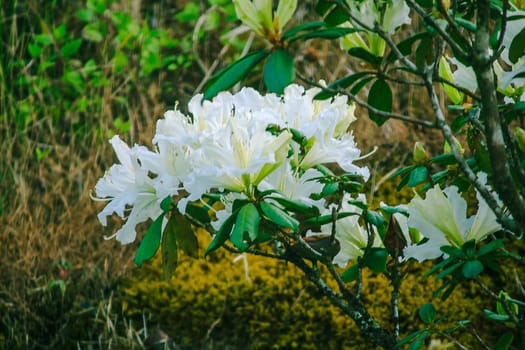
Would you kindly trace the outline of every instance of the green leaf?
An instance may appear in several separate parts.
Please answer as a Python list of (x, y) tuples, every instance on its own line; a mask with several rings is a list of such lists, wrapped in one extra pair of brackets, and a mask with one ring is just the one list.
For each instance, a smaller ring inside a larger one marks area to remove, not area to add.
[(162, 223), (164, 216), (164, 212), (151, 224), (141, 242), (137, 250), (134, 260), (135, 264), (140, 268), (145, 260), (146, 261), (150, 259), (154, 256), (160, 245), (161, 236), (162, 232)]
[(502, 322), (508, 321), (510, 318), (510, 316), (508, 315), (502, 315), (491, 311), (486, 309), (484, 309), (484, 316), (491, 320)]
[(222, 246), (230, 236), (232, 229), (237, 217), (239, 210), (235, 211), (224, 221), (219, 230), (214, 236), (212, 240), (206, 250), (204, 255), (205, 257), (212, 252), (216, 250)]
[(162, 260), (163, 274), (166, 281), (169, 281), (175, 270), (177, 266), (178, 260), (178, 250), (176, 236), (177, 225), (175, 221), (173, 215), (168, 221), (162, 236), (162, 241), (161, 245), (162, 253)]
[(268, 199), (272, 199), (280, 204), (287, 210), (298, 213), (304, 214), (315, 215), (319, 215), (319, 210), (316, 206), (304, 204), (304, 203), (297, 201), (281, 197), (267, 197)]
[(160, 206), (160, 207), (163, 211), (165, 213), (169, 212), (171, 208), (172, 201), (172, 197), (171, 196), (167, 196), (161, 201)]
[(433, 39), (430, 35), (426, 37), (422, 38), (416, 49), (415, 55), (416, 59), (416, 63), (417, 67), (421, 68), (431, 64), (434, 58), (434, 50)]
[(233, 231), (231, 237), (232, 242), (239, 250), (243, 251), (247, 249), (249, 245), (246, 241), (246, 236), (252, 241), (256, 239), (258, 234), (260, 219), (261, 219), (258, 211), (256, 207), (253, 203), (248, 203), (241, 208), (237, 217)]
[(186, 208), (186, 214), (202, 223), (206, 224), (211, 222), (211, 220), (209, 216), (208, 211), (205, 206), (194, 203), (189, 203)]
[[(328, 89), (333, 90), (343, 90), (347, 88), (363, 77), (368, 75), (368, 72), (357, 72), (359, 73), (352, 74), (337, 80), (327, 86)], [(314, 97), (315, 99), (324, 100), (329, 98), (335, 95), (336, 93), (329, 92), (325, 91), (321, 91)]]
[(445, 269), (436, 276), (436, 280), (440, 280), (449, 275), (455, 271), (461, 266), (463, 265), (463, 261), (459, 261)]
[(269, 52), (268, 50), (260, 50), (251, 53), (234, 62), (223, 69), (210, 78), (206, 89), (204, 93), (204, 99), (210, 99), (215, 96), (220, 92), (228, 89), (244, 78), (259, 62), (268, 56)]
[[(306, 225), (317, 226), (321, 226), (332, 222), (333, 219), (331, 214), (326, 214), (328, 215), (324, 215), (308, 219), (303, 222)], [(344, 212), (339, 212), (337, 215), (337, 220), (341, 219), (346, 217), (360, 215), (356, 213)]]
[(350, 89), (350, 93), (354, 95), (357, 95), (370, 81), (374, 79), (373, 77), (369, 76), (362, 79), (358, 82)]
[(40, 56), (42, 52), (42, 48), (38, 45), (33, 43), (29, 43), (28, 46), (28, 51), (32, 58), (36, 58)]
[(316, 22), (311, 22), (299, 25), (288, 30), (284, 32), (283, 36), (282, 34), (282, 39), (285, 40), (292, 38), (297, 34), (303, 31), (309, 31), (317, 29), (325, 26), (325, 23), (321, 21), (314, 21)]
[(449, 165), (456, 164), (457, 162), (454, 155), (451, 153), (445, 153), (447, 154), (442, 154), (431, 158), (430, 162), (433, 163), (441, 165)]
[(386, 271), (386, 266), (388, 255), (388, 251), (383, 248), (371, 247), (365, 255), (363, 259), (363, 263), (368, 267), (375, 273), (382, 273)]
[(289, 85), (295, 79), (295, 69), (293, 59), (287, 51), (282, 49), (277, 49), (269, 57), (264, 66), (263, 73), (263, 80), (269, 92), (273, 92), (279, 94), (283, 93), (285, 87)]
[(468, 279), (472, 279), (478, 276), (484, 269), (483, 264), (478, 260), (470, 260), (472, 261), (468, 261), (463, 265), (462, 269), (462, 273), (464, 277)]
[(409, 188), (410, 187), (414, 187), (424, 182), (428, 179), (428, 169), (424, 166), (418, 166), (411, 171), (408, 183)]
[(508, 350), (511, 345), (513, 341), (514, 337), (512, 333), (508, 332), (507, 332), (503, 334), (503, 335), (499, 337), (494, 347), (494, 350)]
[(46, 46), (50, 45), (54, 42), (53, 38), (51, 34), (38, 34), (33, 36), (33, 40), (38, 44), (39, 44), (42, 46)]
[(332, 9), (332, 10), (324, 19), (325, 22), (328, 26), (333, 27), (337, 26), (343, 23), (348, 21), (349, 17), (347, 13), (338, 6), (337, 6)]
[(419, 315), (422, 321), (425, 323), (429, 324), (433, 322), (436, 316), (436, 311), (434, 307), (431, 303), (426, 303), (421, 306), (419, 310)]
[[(412, 52), (412, 47), (415, 42), (422, 39), (423, 38), (428, 36), (430, 34), (427, 32), (420, 32), (408, 38), (403, 40), (398, 44), (396, 45), (398, 49), (404, 56), (409, 56)], [(396, 54), (392, 51), (388, 56), (387, 59), (387, 63), (391, 63), (397, 60), (398, 58)]]
[(382, 216), (378, 213), (374, 211), (370, 210), (367, 210), (365, 213), (365, 217), (366, 221), (379, 228), (379, 227), (383, 226), (386, 222)]
[(471, 32), (471, 33), (475, 33), (477, 29), (475, 24), (470, 21), (458, 16), (455, 17), (455, 22), (461, 27)]
[(271, 203), (261, 202), (260, 205), (262, 211), (267, 218), (276, 225), (291, 229), (295, 232), (297, 232), (299, 226), (299, 222), (284, 211)]
[(64, 44), (60, 51), (62, 57), (67, 57), (75, 55), (79, 50), (82, 43), (82, 39), (78, 39), (71, 41)]
[(316, 13), (320, 16), (324, 16), (334, 5), (333, 3), (325, 0), (319, 0), (316, 5), (315, 8)]
[(508, 52), (509, 59), (512, 63), (516, 63), (520, 57), (522, 57), (525, 53), (525, 28), (523, 28), (512, 40), (509, 49), (509, 54)]
[(198, 255), (198, 241), (196, 236), (188, 219), (184, 216), (180, 214), (177, 214), (172, 216), (171, 220), (174, 220), (175, 224), (174, 232), (176, 237), (178, 247), (187, 255), (196, 258)]
[(97, 42), (97, 43), (103, 41), (104, 37), (97, 25), (96, 23), (89, 23), (83, 28), (82, 33), (82, 37), (88, 41)]
[[(371, 86), (368, 97), (368, 104), (376, 109), (389, 113), (392, 111), (392, 92), (387, 82), (383, 79), (379, 79)], [(381, 116), (369, 110), (369, 117), (379, 126), (385, 123), (389, 118), (387, 117)]]
[(352, 56), (359, 58), (375, 67), (379, 67), (382, 61), (382, 57), (377, 56), (371, 53), (367, 50), (363, 48), (359, 47), (355, 47), (348, 50), (348, 53)]
[(290, 43), (294, 42), (298, 40), (304, 41), (310, 39), (326, 39), (331, 40), (339, 38), (349, 34), (362, 31), (360, 29), (352, 28), (343, 28), (337, 27), (335, 28), (331, 28), (323, 29), (301, 34), (296, 36), (289, 40)]
[(357, 279), (359, 274), (359, 266), (358, 264), (354, 264), (344, 271), (341, 275), (341, 279), (346, 283), (351, 282)]

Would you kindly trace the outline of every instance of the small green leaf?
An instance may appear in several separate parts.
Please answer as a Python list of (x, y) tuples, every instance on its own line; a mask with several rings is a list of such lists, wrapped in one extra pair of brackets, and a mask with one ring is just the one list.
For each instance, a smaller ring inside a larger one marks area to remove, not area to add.
[(28, 51), (32, 58), (36, 58), (40, 56), (42, 52), (42, 48), (38, 45), (33, 43), (29, 43), (28, 46)]
[(232, 242), (239, 250), (243, 251), (247, 249), (249, 245), (246, 241), (247, 241), (246, 236), (252, 241), (256, 239), (258, 234), (260, 220), (260, 216), (258, 211), (256, 207), (253, 203), (248, 203), (241, 208), (237, 217), (233, 231), (231, 237)]
[(97, 25), (96, 23), (89, 23), (83, 28), (82, 33), (82, 37), (88, 41), (97, 42), (97, 43), (103, 41), (104, 37)]
[(271, 203), (261, 202), (260, 205), (262, 211), (267, 218), (276, 225), (291, 229), (295, 232), (297, 232), (299, 226), (299, 222), (284, 211)]
[(178, 247), (187, 255), (196, 258), (198, 255), (198, 241), (193, 230), (189, 221), (186, 217), (180, 214), (174, 214), (170, 220), (174, 220), (174, 231), (176, 238)]
[(359, 266), (358, 264), (354, 264), (344, 271), (341, 275), (341, 279), (346, 283), (351, 282), (357, 279), (359, 274)]
[(504, 246), (503, 245), (504, 240), (502, 239), (498, 239), (493, 241), (489, 243), (482, 246), (478, 251), (477, 255), (480, 257), (496, 250)]
[(334, 28), (330, 28), (318, 30), (297, 35), (288, 41), (291, 43), (298, 40), (304, 41), (310, 39), (324, 39), (331, 40), (339, 38), (346, 35), (361, 31), (360, 29), (352, 28), (345, 28), (338, 27)]
[[(331, 90), (343, 90), (347, 88), (363, 77), (368, 75), (368, 72), (357, 72), (359, 73), (352, 74), (337, 80), (330, 84), (326, 87)], [(324, 91), (320, 91), (315, 97), (315, 99), (324, 100), (329, 98), (335, 95), (335, 93)]]
[(371, 210), (367, 210), (365, 213), (365, 220), (378, 228), (384, 225), (386, 222), (382, 215), (376, 212)]
[(230, 236), (232, 229), (237, 217), (239, 210), (235, 211), (224, 221), (219, 230), (214, 236), (212, 240), (206, 250), (204, 255), (205, 257), (212, 252), (216, 250), (222, 246)]
[(54, 40), (51, 34), (36, 34), (38, 35), (34, 35), (33, 38), (34, 41), (42, 46), (46, 46), (51, 45), (54, 41)]
[(457, 16), (456, 18), (455, 16), (455, 21), (460, 27), (464, 28), (472, 33), (475, 33), (477, 29), (475, 24), (474, 23), (459, 16)]
[(172, 216), (167, 223), (164, 231), (162, 237), (161, 250), (162, 248), (162, 260), (163, 274), (166, 281), (169, 281), (175, 270), (178, 262), (178, 250), (176, 238), (176, 229), (177, 231), (176, 223), (173, 216)]
[(228, 89), (244, 78), (259, 62), (268, 56), (269, 52), (268, 50), (260, 50), (251, 53), (243, 57), (229, 65), (211, 77), (204, 93), (204, 99), (210, 99), (215, 96), (220, 92)]
[(349, 48), (348, 52), (350, 55), (361, 59), (375, 67), (379, 67), (382, 61), (382, 57), (377, 56), (371, 53), (367, 50), (359, 47), (355, 47), (350, 49)]
[(365, 255), (363, 260), (364, 264), (368, 267), (375, 273), (382, 273), (386, 271), (386, 266), (388, 255), (388, 251), (383, 248), (372, 247)]
[(201, 205), (197, 203), (189, 203), (186, 208), (186, 214), (202, 223), (206, 224), (211, 222), (208, 211), (205, 206)]
[[(324, 215), (307, 219), (302, 222), (306, 225), (319, 226), (321, 226), (330, 223), (334, 220), (331, 214), (327, 214), (329, 215)], [(338, 220), (346, 217), (360, 215), (356, 213), (344, 212), (340, 212), (336, 215)]]
[(508, 315), (501, 315), (497, 313), (493, 312), (489, 310), (485, 309), (484, 312), (485, 317), (486, 317), (491, 320), (502, 322), (508, 321), (510, 318), (510, 316)]
[(418, 166), (412, 170), (408, 181), (408, 186), (410, 187), (414, 187), (424, 182), (428, 179), (428, 169), (424, 166)]
[(468, 261), (463, 265), (462, 269), (462, 273), (464, 277), (468, 279), (472, 279), (478, 276), (484, 269), (483, 264), (478, 260), (470, 260), (472, 261)]
[(282, 205), (284, 209), (294, 212), (304, 214), (315, 215), (319, 215), (319, 210), (316, 206), (310, 205), (297, 201), (281, 197), (266, 197), (275, 201)]
[(334, 27), (348, 21), (349, 17), (349, 15), (343, 10), (338, 6), (335, 6), (332, 10), (324, 19), (325, 23), (330, 27)]
[(82, 43), (82, 39), (78, 39), (71, 41), (64, 44), (60, 51), (62, 57), (67, 57), (75, 55), (79, 50)]
[(287, 51), (280, 49), (273, 52), (269, 57), (264, 66), (263, 73), (263, 78), (266, 86), (269, 92), (273, 92), (279, 94), (283, 92), (285, 87), (289, 85), (295, 79), (295, 69), (293, 59)]
[(426, 303), (421, 306), (419, 310), (419, 315), (423, 322), (429, 324), (433, 322), (436, 316), (436, 311), (432, 304), (430, 303)]
[(516, 63), (520, 57), (522, 57), (525, 53), (525, 28), (523, 28), (512, 40), (509, 49), (509, 54), (508, 52), (509, 59), (512, 63)]
[(507, 332), (500, 336), (494, 347), (494, 350), (508, 350), (512, 343), (514, 338), (513, 334), (509, 332)]
[(172, 202), (172, 198), (171, 196), (167, 196), (162, 200), (160, 204), (160, 208), (162, 209), (164, 213), (166, 213), (170, 211)]
[(291, 28), (283, 33), (282, 38), (282, 39), (286, 41), (290, 38), (292, 38), (297, 34), (304, 31), (312, 31), (319, 28), (325, 27), (325, 23), (321, 21), (314, 21), (316, 22), (311, 22), (299, 25), (295, 27)]
[[(396, 45), (398, 49), (404, 56), (409, 56), (412, 52), (412, 47), (415, 42), (422, 39), (423, 38), (428, 36), (430, 34), (427, 32), (420, 32), (408, 38), (403, 40), (398, 44)], [(391, 51), (387, 58), (387, 62), (391, 63), (397, 60), (398, 58), (395, 52)]]
[[(388, 113), (392, 112), (392, 92), (389, 85), (384, 79), (379, 79), (371, 86), (368, 97), (368, 104), (378, 110)], [(381, 116), (369, 110), (369, 117), (379, 126), (385, 123), (389, 118), (384, 116)]]
[(161, 236), (162, 232), (162, 223), (164, 216), (164, 212), (151, 224), (141, 242), (137, 250), (134, 260), (135, 264), (140, 268), (145, 260), (146, 261), (150, 259), (154, 256), (160, 245)]

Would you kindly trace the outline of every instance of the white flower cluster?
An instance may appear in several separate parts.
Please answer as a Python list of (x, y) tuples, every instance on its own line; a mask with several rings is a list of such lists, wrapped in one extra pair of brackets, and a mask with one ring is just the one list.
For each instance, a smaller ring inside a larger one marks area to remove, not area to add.
[[(313, 203), (309, 197), (312, 187), (323, 186), (306, 180), (321, 175), (312, 167), (325, 163), (337, 163), (345, 171), (360, 174), (366, 179), (369, 175), (368, 169), (353, 164), (361, 155), (348, 128), (355, 119), (353, 106), (349, 105), (346, 97), (340, 96), (331, 100), (319, 101), (313, 99), (320, 89), (305, 89), (297, 85), (289, 85), (282, 96), (272, 94), (262, 95), (250, 88), (245, 88), (235, 94), (222, 92), (211, 101), (203, 101), (203, 95), (196, 95), (189, 103), (189, 117), (176, 110), (166, 112), (164, 118), (158, 121), (153, 143), (156, 149), (152, 151), (143, 146), (135, 145), (130, 149), (117, 135), (110, 140), (121, 164), (114, 164), (98, 182), (95, 190), (98, 198), (109, 202), (98, 216), (102, 224), (106, 225), (106, 217), (115, 213), (126, 221), (114, 236), (124, 244), (133, 242), (136, 236), (135, 225), (150, 219), (155, 219), (161, 214), (160, 203), (168, 196), (184, 196), (178, 203), (178, 209), (184, 213), (188, 202), (199, 200), (204, 194), (216, 189), (229, 192), (234, 196), (250, 198), (256, 189), (279, 189), (291, 198)], [(299, 144), (293, 141), (291, 127), (307, 138), (307, 145), (301, 154)], [(275, 125), (278, 132), (270, 132), (268, 125)], [(217, 214), (218, 222), (226, 215)]]

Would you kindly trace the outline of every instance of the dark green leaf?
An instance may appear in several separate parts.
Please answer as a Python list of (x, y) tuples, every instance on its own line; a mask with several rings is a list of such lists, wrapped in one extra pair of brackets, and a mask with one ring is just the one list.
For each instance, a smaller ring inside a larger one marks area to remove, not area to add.
[(205, 256), (216, 250), (222, 246), (230, 236), (232, 229), (237, 217), (239, 211), (234, 211), (231, 216), (228, 217), (221, 226), (218, 232), (214, 235), (213, 239), (208, 246), (204, 255)]
[[(428, 36), (430, 34), (427, 32), (420, 32), (406, 39), (405, 39), (398, 44), (396, 45), (398, 49), (404, 56), (409, 56), (412, 52), (412, 47), (415, 42), (422, 39), (423, 38)], [(396, 54), (392, 51), (388, 56), (387, 58), (387, 62), (391, 63), (397, 60), (398, 58)]]
[(380, 227), (387, 223), (386, 222), (382, 216), (378, 213), (374, 211), (370, 210), (366, 210), (368, 211), (365, 211), (365, 217), (366, 221), (379, 228)]
[[(378, 110), (389, 113), (392, 111), (392, 92), (387, 82), (383, 79), (379, 79), (374, 83), (370, 89), (368, 97), (368, 104)], [(385, 123), (389, 118), (384, 116), (381, 116), (369, 110), (369, 117), (379, 126)]]
[(448, 255), (455, 258), (464, 259), (466, 258), (466, 256), (462, 250), (456, 247), (452, 246), (443, 246), (439, 249)]
[(232, 242), (239, 250), (243, 251), (248, 248), (249, 244), (247, 243), (248, 239), (252, 241), (256, 239), (258, 234), (259, 229), (260, 217), (259, 213), (256, 207), (253, 203), (248, 203), (241, 208), (238, 214), (233, 231), (231, 237)]
[(210, 99), (215, 96), (220, 92), (228, 89), (244, 78), (259, 62), (268, 56), (269, 52), (268, 50), (260, 50), (251, 53), (234, 62), (220, 71), (210, 78), (210, 80), (204, 93), (204, 99)]
[(315, 215), (319, 215), (319, 210), (317, 207), (309, 205), (293, 200), (281, 197), (267, 197), (268, 199), (272, 199), (280, 204), (287, 210), (298, 213), (304, 214)]
[(507, 332), (500, 336), (494, 347), (494, 350), (508, 350), (512, 343), (514, 338), (513, 334), (509, 332)]
[(451, 153), (445, 153), (447, 154), (443, 154), (433, 157), (430, 161), (431, 163), (435, 163), (441, 165), (449, 165), (456, 164), (457, 162), (454, 155)]
[(412, 170), (409, 177), (408, 186), (410, 187), (414, 187), (428, 180), (428, 170), (426, 166), (418, 166)]
[(405, 209), (398, 207), (386, 206), (382, 206), (379, 208), (382, 212), (390, 214), (400, 213), (406, 216), (408, 216), (408, 211)]
[(459, 261), (445, 269), (436, 276), (436, 280), (440, 280), (449, 275), (455, 271), (461, 266), (463, 265), (463, 261)]
[(464, 28), (472, 33), (475, 33), (476, 31), (476, 25), (473, 23), (459, 16), (455, 16), (455, 21), (460, 27)]
[(283, 36), (282, 34), (282, 40), (286, 40), (293, 37), (297, 34), (303, 31), (309, 31), (317, 29), (325, 26), (325, 23), (320, 21), (315, 21), (317, 22), (311, 22), (299, 25), (288, 30), (284, 32)]
[(486, 309), (484, 309), (484, 315), (489, 319), (502, 322), (507, 321), (511, 318), (510, 317), (509, 315), (502, 315), (491, 311)]
[(427, 335), (423, 335), (429, 332), (428, 331), (423, 329), (414, 332), (408, 335), (404, 338), (400, 340), (397, 344), (397, 348), (401, 349), (403, 345), (405, 345), (411, 342), (415, 339), (422, 337), (423, 340), (426, 336)]
[(82, 39), (78, 39), (71, 41), (64, 44), (60, 51), (62, 57), (67, 57), (75, 55), (79, 50), (82, 42)]
[(346, 283), (351, 282), (357, 279), (359, 274), (359, 266), (358, 264), (354, 264), (345, 270), (341, 275), (341, 279)]
[[(332, 215), (328, 214), (329, 215), (324, 215), (308, 219), (303, 222), (306, 225), (317, 226), (321, 226), (332, 222), (333, 218)], [(342, 212), (341, 212), (337, 214), (337, 220), (341, 219), (346, 217), (360, 215), (356, 213)]]
[(197, 203), (189, 203), (186, 208), (186, 214), (195, 219), (201, 223), (206, 224), (210, 222), (211, 220), (209, 216), (208, 211), (203, 205), (195, 204)]
[(163, 273), (165, 280), (169, 281), (175, 270), (178, 262), (178, 252), (176, 236), (176, 223), (173, 216), (169, 219), (162, 236), (162, 241), (161, 245), (162, 251), (162, 259)]
[(426, 303), (421, 306), (419, 310), (419, 315), (422, 321), (425, 323), (429, 324), (433, 322), (436, 316), (436, 311), (434, 307), (431, 303)]
[(377, 56), (371, 53), (367, 50), (359, 47), (355, 47), (348, 50), (348, 53), (352, 56), (359, 58), (366, 62), (370, 63), (372, 66), (377, 67), (381, 64), (382, 60), (382, 57)]
[(425, 67), (429, 65), (433, 62), (434, 56), (434, 49), (433, 40), (431, 36), (422, 38), (415, 51), (416, 61), (416, 65), (420, 68)]
[(382, 273), (386, 271), (386, 264), (388, 256), (388, 252), (385, 248), (381, 248), (371, 247), (366, 253), (363, 258), (363, 263), (368, 267), (375, 273)]
[(299, 226), (299, 222), (284, 211), (271, 203), (261, 202), (260, 205), (262, 211), (267, 218), (276, 225), (291, 229), (295, 232), (297, 232)]
[(357, 95), (368, 83), (374, 79), (374, 78), (369, 76), (362, 79), (358, 82), (350, 89), (350, 93), (353, 95)]
[(334, 6), (333, 2), (331, 2), (324, 0), (319, 0), (316, 5), (315, 8), (316, 13), (321, 16), (323, 16)]
[[(344, 90), (350, 86), (363, 77), (368, 75), (368, 72), (357, 72), (359, 73), (352, 74), (337, 80), (330, 84), (326, 87), (331, 90)], [(336, 93), (329, 92), (325, 91), (322, 91), (316, 95), (315, 98), (321, 100), (327, 99), (335, 95)]]
[(171, 196), (167, 196), (162, 200), (160, 204), (160, 208), (162, 209), (164, 213), (166, 213), (170, 211), (172, 202), (172, 198)]
[(289, 42), (291, 43), (298, 40), (304, 41), (310, 39), (326, 39), (330, 40), (339, 38), (349, 34), (362, 31), (360, 29), (352, 28), (343, 28), (337, 27), (335, 28), (330, 28), (318, 30), (297, 35), (297, 36), (290, 39)]
[(468, 279), (472, 279), (476, 277), (482, 272), (484, 268), (482, 263), (478, 260), (470, 260), (472, 261), (468, 261), (463, 265), (462, 269), (462, 273), (464, 277)]
[(347, 13), (338, 6), (337, 6), (332, 9), (332, 10), (324, 19), (324, 20), (327, 25), (327, 26), (334, 27), (339, 25), (348, 21), (349, 17)]
[(171, 220), (174, 220), (173, 228), (176, 238), (178, 247), (187, 255), (193, 257), (198, 257), (198, 241), (193, 230), (189, 221), (185, 216), (178, 214), (172, 216)]
[(141, 242), (137, 250), (134, 260), (135, 264), (139, 267), (141, 267), (144, 261), (151, 259), (155, 254), (159, 247), (162, 233), (162, 223), (164, 216), (164, 212), (151, 224)]
[(264, 66), (263, 73), (263, 78), (266, 86), (269, 92), (273, 92), (279, 94), (283, 92), (285, 87), (289, 85), (295, 79), (295, 69), (293, 59), (287, 51), (280, 49), (273, 52), (269, 57)]
[(412, 165), (402, 168), (399, 169), (392, 174), (389, 178), (389, 179), (393, 179), (398, 176), (406, 173), (410, 171), (416, 166), (413, 165)]
[(322, 192), (321, 194), (324, 196), (329, 196), (335, 193), (339, 190), (339, 184), (336, 182), (328, 182), (330, 183), (326, 183), (323, 187)]
[(421, 279), (422, 281), (439, 270), (443, 268), (451, 262), (453, 261), (453, 257), (449, 257), (438, 264), (434, 266), (428, 271), (423, 275)]
[(516, 63), (520, 57), (522, 57), (525, 53), (525, 28), (524, 28), (513, 38), (509, 48), (509, 54), (508, 52), (509, 59), (512, 63)]

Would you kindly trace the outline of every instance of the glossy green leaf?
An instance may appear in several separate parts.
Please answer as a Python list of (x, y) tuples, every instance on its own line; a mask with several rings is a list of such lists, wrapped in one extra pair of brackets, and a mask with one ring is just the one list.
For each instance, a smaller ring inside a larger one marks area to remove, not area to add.
[(372, 247), (365, 255), (363, 258), (364, 265), (368, 267), (375, 273), (381, 273), (386, 272), (386, 266), (388, 255), (388, 251), (383, 248)]
[(149, 227), (138, 248), (134, 260), (135, 264), (139, 267), (141, 267), (144, 261), (151, 259), (155, 254), (159, 247), (162, 233), (162, 222), (165, 214), (161, 214)]
[(462, 273), (464, 277), (468, 279), (472, 279), (478, 276), (484, 269), (483, 264), (478, 260), (470, 260), (472, 261), (468, 261), (463, 265), (462, 269)]
[(477, 255), (480, 257), (484, 255), (488, 254), (502, 247), (503, 247), (504, 240), (502, 239), (496, 239), (498, 240), (491, 241), (491, 242), (484, 245), (479, 249)]
[(260, 206), (263, 213), (270, 221), (279, 226), (291, 229), (295, 232), (297, 232), (299, 226), (299, 222), (284, 211), (271, 203), (261, 202)]
[(455, 22), (461, 27), (467, 30), (472, 33), (475, 33), (476, 31), (476, 26), (474, 23), (459, 16), (458, 16), (456, 17), (455, 18)]
[[(403, 40), (398, 44), (396, 46), (403, 56), (407, 56), (411, 54), (412, 52), (412, 47), (414, 43), (423, 38), (429, 36), (429, 32), (420, 32), (408, 38)], [(397, 60), (398, 58), (396, 54), (392, 51), (388, 56), (387, 58), (387, 62), (391, 63)]]
[(300, 34), (290, 39), (289, 42), (291, 43), (298, 40), (304, 41), (310, 39), (324, 39), (331, 40), (339, 38), (349, 34), (362, 31), (360, 29), (352, 28), (346, 28), (336, 27), (334, 28), (328, 28), (309, 32)]
[(175, 270), (177, 266), (178, 260), (178, 251), (176, 235), (177, 225), (175, 221), (173, 215), (168, 221), (162, 236), (162, 241), (161, 245), (162, 253), (162, 261), (163, 273), (165, 280), (169, 281)]
[(304, 31), (310, 31), (315, 30), (321, 28), (325, 26), (325, 23), (321, 21), (314, 21), (316, 22), (311, 22), (299, 25), (288, 30), (283, 33), (282, 38), (284, 40), (288, 40), (286, 39), (292, 38), (297, 34)]
[(285, 87), (292, 83), (295, 77), (295, 69), (293, 59), (287, 51), (282, 49), (277, 49), (268, 58), (264, 66), (263, 73), (263, 80), (269, 92), (273, 92), (279, 94), (283, 93)]
[(310, 205), (297, 201), (281, 197), (268, 197), (266, 198), (271, 199), (279, 203), (285, 209), (294, 212), (304, 214), (315, 215), (319, 215), (319, 210), (316, 206)]
[(251, 53), (234, 62), (223, 69), (210, 78), (204, 93), (204, 99), (210, 99), (215, 96), (220, 92), (228, 89), (244, 78), (258, 63), (268, 56), (269, 52), (268, 50), (260, 50)]
[(169, 212), (171, 208), (172, 202), (172, 198), (171, 196), (167, 196), (161, 201), (160, 206), (160, 207), (163, 211), (165, 213)]
[(362, 79), (354, 85), (352, 87), (349, 92), (353, 95), (357, 95), (368, 83), (374, 79), (374, 77), (368, 76)]
[(422, 321), (427, 324), (432, 323), (435, 319), (436, 315), (436, 311), (434, 307), (431, 303), (427, 303), (422, 305), (419, 309), (419, 315)]
[(67, 57), (72, 56), (78, 53), (79, 50), (82, 43), (82, 39), (77, 39), (72, 41), (71, 41), (64, 44), (60, 51), (62, 57)]
[[(371, 86), (368, 97), (368, 104), (378, 110), (389, 113), (392, 111), (392, 92), (389, 85), (384, 79), (379, 79)], [(384, 116), (381, 116), (369, 110), (369, 117), (379, 126), (385, 123), (389, 118)]]
[(235, 224), (237, 216), (239, 211), (235, 211), (224, 221), (219, 230), (214, 236), (212, 240), (206, 250), (204, 256), (206, 257), (207, 255), (221, 247), (229, 238), (232, 231), (233, 225)]
[(521, 57), (525, 54), (525, 28), (523, 28), (512, 40), (509, 49), (509, 54), (508, 52), (509, 59), (512, 63), (516, 63), (519, 59)]
[(343, 10), (338, 6), (336, 6), (325, 16), (324, 20), (328, 27), (334, 27), (346, 22), (349, 20), (349, 15)]
[(357, 280), (357, 279), (359, 275), (359, 266), (358, 264), (354, 264), (345, 270), (341, 275), (341, 279), (346, 283), (351, 282)]
[(372, 210), (367, 210), (365, 213), (365, 217), (366, 221), (379, 228), (379, 227), (383, 226), (386, 222), (383, 217), (383, 216), (376, 212)]
[(200, 222), (206, 224), (211, 222), (208, 211), (206, 207), (200, 204), (193, 203), (189, 203), (186, 208), (186, 214)]
[(428, 170), (426, 166), (418, 166), (411, 171), (408, 183), (409, 188), (410, 187), (414, 187), (428, 180)]
[(248, 239), (252, 241), (256, 239), (258, 234), (260, 219), (261, 219), (258, 211), (256, 207), (253, 203), (248, 203), (241, 208), (237, 217), (233, 231), (231, 237), (232, 242), (239, 250), (243, 251), (247, 249), (250, 243), (247, 243)]
[(484, 311), (485, 318), (486, 317), (491, 320), (502, 322), (507, 321), (511, 318), (510, 317), (509, 315), (502, 315), (486, 309)]
[[(347, 88), (356, 82), (363, 77), (368, 75), (368, 72), (357, 72), (359, 73), (352, 74), (337, 80), (327, 86), (328, 89), (333, 90), (343, 90)], [(315, 99), (324, 100), (329, 98), (335, 95), (336, 93), (325, 91), (320, 91), (315, 97)]]
[(360, 47), (355, 47), (348, 50), (348, 53), (352, 56), (359, 58), (375, 67), (379, 67), (382, 61), (382, 57), (377, 56), (365, 49)]

